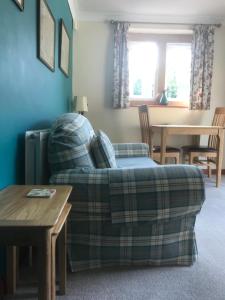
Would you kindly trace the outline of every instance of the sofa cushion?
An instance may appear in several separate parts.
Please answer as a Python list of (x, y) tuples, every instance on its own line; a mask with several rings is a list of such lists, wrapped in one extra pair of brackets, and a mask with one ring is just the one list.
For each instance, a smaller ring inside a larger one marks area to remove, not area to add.
[(128, 158), (118, 158), (116, 159), (117, 167), (120, 168), (155, 168), (157, 165), (153, 160), (148, 157), (130, 157)]
[(117, 168), (117, 166), (115, 156), (115, 152), (112, 144), (108, 137), (103, 131), (99, 130), (95, 138), (92, 140), (91, 147), (95, 162), (97, 168)]
[(48, 157), (52, 173), (67, 169), (73, 169), (79, 167), (85, 167), (94, 168), (94, 164), (90, 152), (90, 145), (91, 141), (95, 134), (93, 129), (91, 125), (87, 119), (83, 116), (79, 114), (73, 113), (69, 113), (61, 116), (55, 121), (51, 129), (49, 137), (48, 152)]

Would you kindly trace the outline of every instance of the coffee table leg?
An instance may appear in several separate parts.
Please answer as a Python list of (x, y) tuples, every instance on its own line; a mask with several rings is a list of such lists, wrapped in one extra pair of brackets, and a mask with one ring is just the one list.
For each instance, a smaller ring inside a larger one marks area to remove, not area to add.
[(55, 300), (56, 294), (56, 262), (56, 240), (57, 236), (56, 235), (52, 235), (51, 246), (52, 253), (51, 254), (51, 288), (52, 300)]
[(65, 295), (66, 293), (66, 289), (67, 271), (67, 252), (66, 241), (67, 227), (67, 223), (65, 223), (58, 237), (58, 256), (59, 282), (59, 291), (60, 295)]
[(38, 265), (39, 263), (39, 300), (51, 300), (51, 249), (51, 231), (48, 229), (43, 229), (41, 233), (40, 243), (38, 249), (39, 247), (39, 260)]
[(16, 246), (7, 246), (7, 284), (6, 282), (7, 288), (7, 294), (11, 295), (15, 295), (14, 294), (16, 290), (16, 276), (17, 272), (16, 269), (17, 263)]

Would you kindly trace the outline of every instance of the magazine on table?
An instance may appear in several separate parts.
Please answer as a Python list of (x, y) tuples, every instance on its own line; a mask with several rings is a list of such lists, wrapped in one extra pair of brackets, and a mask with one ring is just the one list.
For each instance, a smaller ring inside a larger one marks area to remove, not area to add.
[(56, 189), (52, 189), (44, 188), (40, 189), (40, 188), (38, 189), (32, 189), (28, 192), (26, 196), (29, 198), (49, 198), (54, 197), (52, 196), (56, 193)]

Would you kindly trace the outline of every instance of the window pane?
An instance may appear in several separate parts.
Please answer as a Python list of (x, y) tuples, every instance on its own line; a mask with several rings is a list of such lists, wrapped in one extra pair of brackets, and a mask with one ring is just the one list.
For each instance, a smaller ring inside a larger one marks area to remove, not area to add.
[(190, 93), (190, 84), (191, 62), (191, 44), (183, 44), (168, 43), (166, 51), (166, 82), (167, 94), (168, 100), (185, 101), (189, 101)]
[(129, 49), (129, 73), (130, 93), (130, 97), (138, 99), (139, 98), (143, 99), (144, 98), (150, 98), (154, 97), (155, 93), (156, 86), (156, 74), (158, 58), (158, 48), (156, 43), (150, 42), (131, 42)]

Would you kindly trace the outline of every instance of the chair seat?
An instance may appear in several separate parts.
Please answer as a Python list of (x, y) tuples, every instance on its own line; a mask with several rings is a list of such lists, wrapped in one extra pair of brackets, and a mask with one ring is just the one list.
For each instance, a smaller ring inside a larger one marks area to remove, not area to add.
[(187, 146), (183, 146), (182, 149), (185, 152), (200, 152), (204, 153), (209, 152), (216, 152), (218, 151), (214, 148), (205, 146), (198, 146), (191, 145)]
[[(171, 147), (167, 146), (169, 147), (166, 147), (166, 152), (168, 153), (179, 152), (179, 154), (181, 150), (179, 148)], [(153, 148), (153, 152), (156, 153), (160, 153), (161, 151), (161, 147), (159, 146), (154, 146)]]

